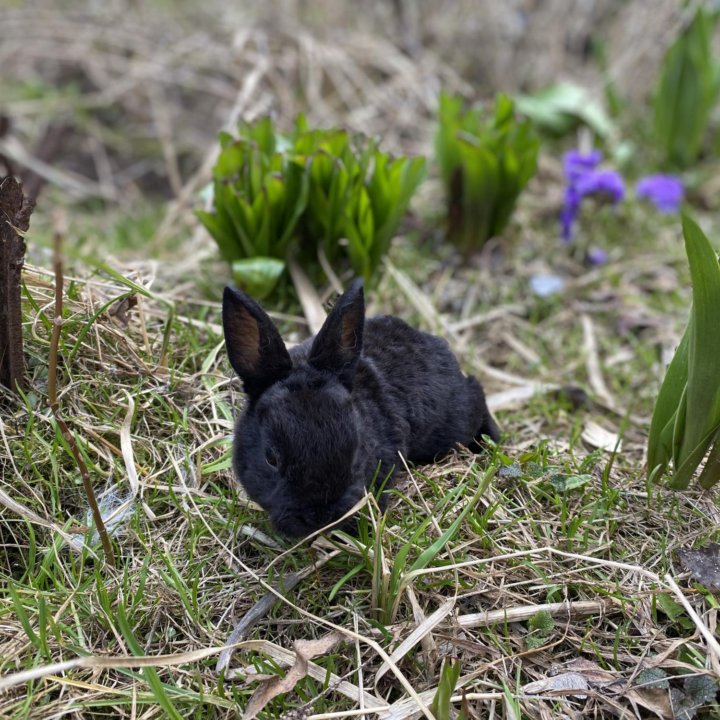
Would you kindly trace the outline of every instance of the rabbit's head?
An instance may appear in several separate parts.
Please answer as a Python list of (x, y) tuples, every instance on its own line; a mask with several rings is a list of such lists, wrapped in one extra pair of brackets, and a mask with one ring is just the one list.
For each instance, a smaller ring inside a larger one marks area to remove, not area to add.
[(248, 404), (236, 428), (234, 447), (234, 466), (236, 474), (250, 496), (268, 512), (276, 528), (285, 535), (293, 537), (304, 536), (338, 519), (363, 496), (365, 482), (357, 466), (360, 429), (354, 410), (351, 393), (362, 346), (364, 319), (364, 299), (361, 282), (356, 282), (336, 303), (320, 331), (308, 349), (300, 347), (293, 351), (295, 365), (275, 326), (259, 305), (242, 292), (226, 287), (223, 302), (223, 324), (228, 355), (232, 366), (243, 382)]

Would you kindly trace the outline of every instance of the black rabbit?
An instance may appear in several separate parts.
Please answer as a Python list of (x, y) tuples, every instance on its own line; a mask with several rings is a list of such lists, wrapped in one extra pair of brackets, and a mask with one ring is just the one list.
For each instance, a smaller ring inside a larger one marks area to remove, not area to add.
[(288, 352), (275, 325), (261, 307), (244, 293), (226, 286), (223, 301), (223, 326), (230, 363), (243, 382), (248, 401), (235, 429), (233, 460), (235, 473), (249, 496), (269, 513), (276, 530), (289, 537), (303, 537), (343, 516), (360, 498), (376, 476), (381, 483), (400, 462), (398, 451), (411, 462), (431, 462), (460, 443), (476, 451), (482, 434), (498, 441), (499, 431), (487, 408), (483, 391), (476, 378), (463, 376), (446, 340), (414, 329), (396, 317), (380, 316), (366, 320), (362, 282), (356, 280), (335, 304), (319, 333)]

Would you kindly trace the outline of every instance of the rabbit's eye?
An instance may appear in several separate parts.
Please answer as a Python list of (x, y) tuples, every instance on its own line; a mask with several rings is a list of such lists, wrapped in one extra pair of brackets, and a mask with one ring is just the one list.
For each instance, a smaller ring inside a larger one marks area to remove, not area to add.
[(275, 450), (271, 448), (267, 448), (265, 452), (265, 459), (268, 465), (273, 468), (277, 469), (279, 463), (279, 459), (277, 454)]

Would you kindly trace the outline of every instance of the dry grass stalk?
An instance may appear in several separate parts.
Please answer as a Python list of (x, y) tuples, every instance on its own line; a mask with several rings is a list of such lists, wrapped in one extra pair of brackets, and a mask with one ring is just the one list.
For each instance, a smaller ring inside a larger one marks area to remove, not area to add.
[(461, 628), (474, 628), (488, 626), (500, 623), (522, 622), (528, 620), (541, 611), (551, 616), (572, 619), (595, 615), (602, 616), (613, 610), (619, 611), (618, 606), (609, 601), (578, 601), (574, 602), (567, 602), (504, 608), (505, 609), (463, 615), (459, 615), (455, 620)]
[(62, 257), (62, 244), (66, 226), (66, 222), (62, 214), (58, 213), (55, 219), (54, 248), (55, 294), (54, 315), (48, 364), (48, 402), (59, 428), (70, 448), (80, 473), (94, 523), (100, 538), (106, 560), (111, 567), (115, 568), (115, 558), (113, 549), (94, 491), (87, 466), (78, 447), (76, 439), (61, 414), (57, 393), (58, 353), (63, 320), (64, 279)]

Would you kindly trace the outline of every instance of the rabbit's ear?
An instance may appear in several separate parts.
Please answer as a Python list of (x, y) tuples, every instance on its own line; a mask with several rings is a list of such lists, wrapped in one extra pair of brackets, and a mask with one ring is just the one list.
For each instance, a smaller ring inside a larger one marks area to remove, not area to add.
[(292, 362), (280, 335), (271, 320), (258, 304), (244, 293), (226, 286), (223, 297), (223, 325), (227, 351), (231, 365), (243, 382), (245, 391), (252, 399), (256, 398), (270, 385), (286, 377), (292, 369)]
[(355, 372), (362, 348), (365, 309), (362, 279), (354, 280), (350, 288), (338, 299), (313, 343), (308, 361), (316, 368), (333, 372), (347, 388), (351, 388)]

